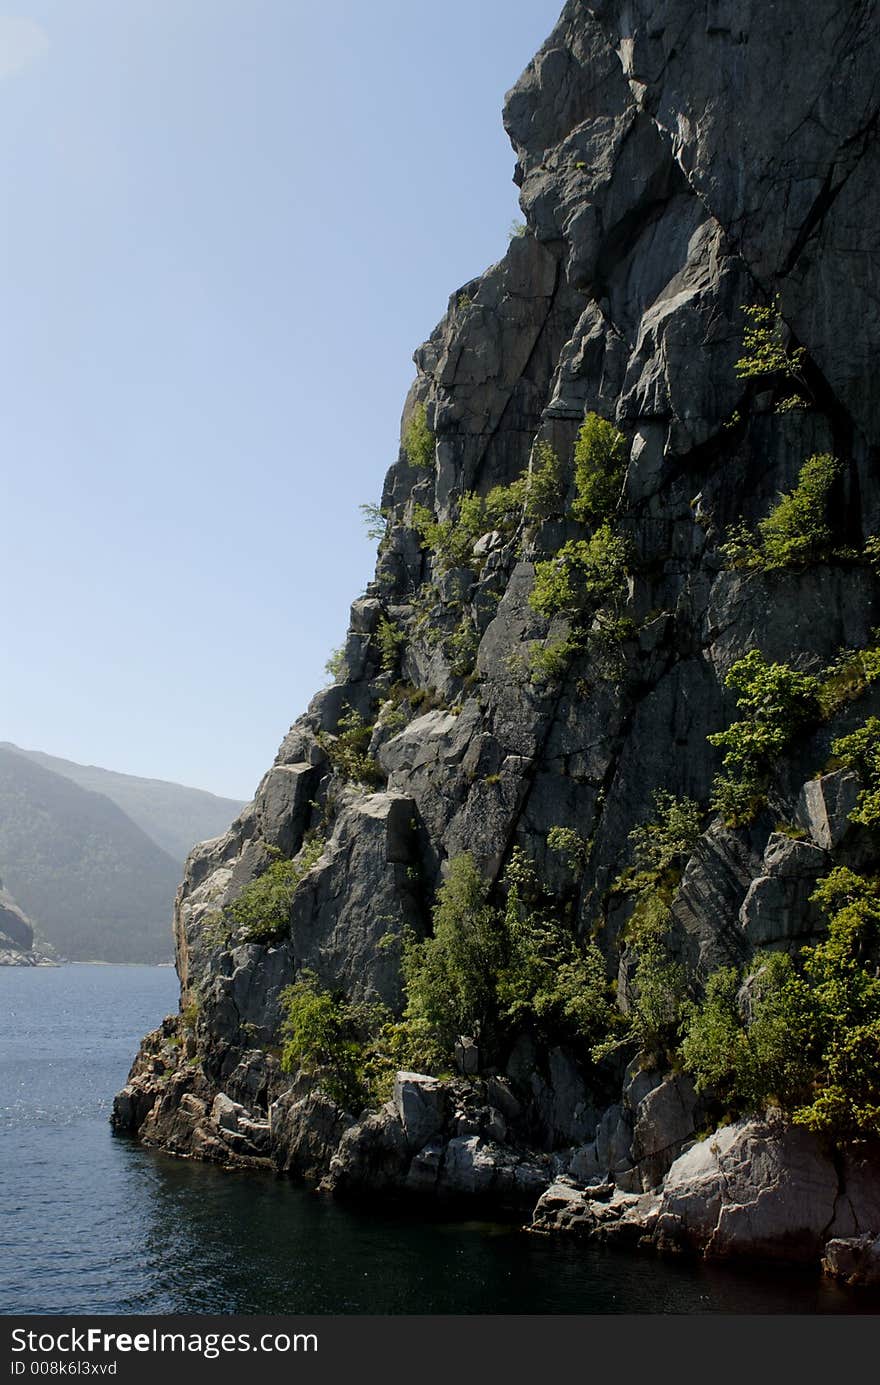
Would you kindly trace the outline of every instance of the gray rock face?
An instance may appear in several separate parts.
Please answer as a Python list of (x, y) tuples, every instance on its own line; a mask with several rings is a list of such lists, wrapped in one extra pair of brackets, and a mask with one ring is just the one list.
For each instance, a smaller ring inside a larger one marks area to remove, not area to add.
[(837, 771), (806, 782), (797, 800), (797, 820), (809, 833), (814, 843), (824, 850), (829, 851), (837, 847), (847, 835), (850, 829), (849, 817), (856, 805), (859, 789), (859, 783), (856, 775), (849, 771)]
[[(320, 1174), (337, 1190), (398, 1191), (519, 1201), (555, 1180), (537, 1220), (546, 1229), (567, 1224), (709, 1251), (817, 1257), (831, 1232), (846, 1243), (878, 1231), (874, 1170), (837, 1172), (805, 1132), (756, 1119), (693, 1144), (704, 1116), (688, 1078), (636, 1065), (592, 1068), (583, 1054), (521, 1035), (488, 1074), (484, 1045), (461, 1047), (462, 1085), (404, 1072), (381, 1110), (348, 1115), (250, 1055), (278, 1046), (282, 990), (305, 967), (325, 986), (402, 1011), (401, 935), (431, 928), (431, 905), (450, 858), (467, 850), (494, 884), (516, 846), (525, 852), (580, 937), (597, 939), (611, 977), (632, 971), (626, 933), (630, 905), (611, 886), (632, 859), (631, 831), (653, 817), (656, 790), (692, 797), (706, 812), (706, 826), (673, 891), (667, 946), (698, 996), (710, 972), (770, 947), (796, 952), (826, 926), (808, 896), (837, 863), (876, 871), (876, 840), (850, 822), (860, 781), (828, 764), (834, 739), (880, 709), (871, 688), (788, 746), (769, 776), (766, 804), (749, 827), (730, 827), (708, 811), (720, 754), (706, 739), (737, 716), (725, 676), (748, 651), (816, 673), (846, 649), (865, 648), (880, 620), (880, 579), (862, 555), (866, 538), (880, 531), (880, 383), (876, 369), (880, 314), (872, 279), (880, 235), (875, 44), (878, 5), (817, 0), (807, 24), (796, 0), (689, 5), (682, 0), (569, 0), (553, 32), (505, 101), (527, 227), (497, 263), (452, 294), (447, 313), (415, 356), (417, 376), (403, 409), (403, 430), (421, 406), (434, 440), (425, 466), (413, 466), (403, 446), (385, 481), (382, 503), (390, 518), (373, 581), (353, 606), (341, 673), (289, 731), (255, 798), (224, 835), (190, 854), (174, 914), (183, 997), (201, 1006), (190, 1044), (201, 1077), (174, 1067), (161, 1034), (147, 1042), (118, 1105), (118, 1124), (175, 1149), (221, 1160), (264, 1157), (258, 1126), (271, 1106), (269, 1149), (281, 1169)], [(594, 627), (588, 647), (547, 683), (531, 676), (534, 653), (571, 634), (566, 616), (544, 617), (530, 605), (537, 565), (590, 531), (573, 519), (575, 439), (587, 410), (615, 423), (625, 438), (625, 470), (612, 523), (629, 546), (624, 637), (606, 648)], [(835, 549), (820, 562), (756, 572), (730, 567), (722, 547), (733, 524), (757, 525), (795, 484), (806, 458), (827, 451), (842, 463), (829, 511)], [(448, 563), (427, 549), (413, 525), (415, 506), (454, 523), (463, 497), (513, 483), (550, 445), (558, 455), (565, 496), (545, 523), (478, 526)], [(271, 946), (218, 935), (216, 918), (273, 861), (318, 836), (324, 847), (292, 897), (288, 924)], [(747, 306), (778, 299), (781, 336), (806, 353), (797, 380), (739, 375)], [(219, 1092), (248, 1109), (231, 1129), (184, 1105), (184, 1095), (211, 1110)], [(573, 873), (546, 840), (561, 825), (589, 844)]]
[(724, 1127), (680, 1156), (671, 1168), (664, 1185), (656, 1229), (658, 1243), (691, 1247), (716, 1258), (738, 1254), (785, 1259), (818, 1259), (834, 1219), (840, 1189), (837, 1172), (816, 1138), (806, 1131), (772, 1122), (744, 1121)]
[(420, 1150), (433, 1138), (441, 1133), (446, 1122), (448, 1099), (444, 1084), (434, 1077), (406, 1072), (399, 1072), (395, 1075), (393, 1102), (408, 1144), (414, 1149)]
[(808, 902), (819, 878), (828, 872), (831, 863), (826, 852), (812, 843), (798, 841), (779, 833), (772, 833), (763, 856), (763, 873), (752, 881), (740, 910), (740, 924), (752, 948), (757, 949), (786, 943), (793, 939), (803, 941), (822, 929), (822, 914)]
[(279, 1172), (317, 1181), (328, 1166), (346, 1129), (353, 1123), (353, 1119), (319, 1089), (301, 1090), (294, 1087), (280, 1096), (269, 1108), (268, 1120), (273, 1161)]

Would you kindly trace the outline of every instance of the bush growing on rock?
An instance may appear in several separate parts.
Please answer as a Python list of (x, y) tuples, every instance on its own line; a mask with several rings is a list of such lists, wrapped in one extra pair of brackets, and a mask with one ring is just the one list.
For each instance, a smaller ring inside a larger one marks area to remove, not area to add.
[(547, 847), (561, 856), (568, 870), (574, 873), (578, 871), (583, 867), (589, 851), (589, 843), (574, 829), (558, 825), (550, 828), (547, 835)]
[(407, 632), (384, 615), (379, 621), (376, 634), (377, 642), (379, 646), (381, 662), (381, 669), (386, 672), (395, 673), (399, 664), (401, 655), (407, 644)]
[[(239, 896), (223, 912), (230, 929), (241, 929), (242, 941), (266, 943), (276, 940), (287, 932), (292, 901), (299, 884), (321, 855), (325, 844), (322, 838), (316, 837), (304, 845), (293, 859), (274, 859), (265, 871), (242, 890)], [(277, 849), (273, 848), (273, 854), (278, 855)]]
[(880, 826), (880, 719), (870, 716), (861, 728), (852, 733), (833, 742), (832, 753), (843, 765), (856, 771), (864, 786), (859, 794), (854, 811), (850, 815), (851, 821), (870, 827)]
[(829, 517), (829, 501), (832, 490), (841, 470), (841, 463), (829, 453), (810, 456), (801, 469), (796, 486), (791, 492), (780, 496), (778, 502), (768, 515), (757, 524), (757, 538), (744, 526), (739, 526), (720, 550), (730, 566), (767, 571), (804, 566), (830, 558), (834, 550), (834, 537)]
[(549, 1041), (577, 1040), (589, 1050), (620, 1030), (621, 1022), (600, 951), (593, 945), (582, 946), (554, 914), (552, 897), (543, 892), (532, 867), (517, 848), (504, 875), (505, 907), (491, 905), (488, 888), (469, 853), (453, 858), (435, 907), (433, 936), (419, 943), (410, 938), (404, 951), (403, 970), (408, 1000), (407, 1021), (423, 1024), (448, 1056), (457, 1040), (467, 1037), (478, 1038), (484, 1051), (494, 1054), (521, 1031), (530, 1029)]
[(351, 709), (340, 717), (336, 735), (323, 731), (318, 734), (317, 739), (334, 769), (344, 779), (373, 788), (380, 786), (384, 781), (384, 776), (376, 760), (368, 754), (368, 750), (373, 728), (355, 709)]
[(435, 449), (435, 437), (428, 426), (426, 408), (422, 402), (414, 406), (403, 435), (403, 448), (410, 466), (427, 469), (433, 465)]
[(624, 538), (614, 534), (608, 524), (604, 522), (590, 539), (568, 541), (554, 557), (536, 565), (534, 587), (529, 599), (533, 609), (546, 616), (562, 615), (581, 624), (607, 606), (609, 618), (624, 604), (627, 594), (626, 575), (629, 546)]
[(342, 681), (345, 671), (345, 650), (344, 646), (340, 646), (332, 650), (325, 663), (325, 671), (333, 684)]
[(585, 523), (600, 522), (609, 518), (619, 499), (626, 468), (626, 437), (614, 425), (593, 412), (588, 412), (580, 428), (574, 451), (576, 496), (573, 508), (574, 517)]
[(806, 360), (806, 351), (802, 348), (790, 348), (790, 332), (782, 318), (778, 294), (770, 306), (755, 304), (742, 306), (747, 319), (743, 340), (743, 354), (735, 364), (735, 372), (740, 379), (766, 379), (770, 377), (780, 377), (802, 385), (801, 372)]
[(285, 988), (281, 995), (284, 1017), (281, 1029), (283, 1040), (281, 1060), (282, 1070), (291, 1073), (301, 1072), (317, 1078), (324, 1089), (338, 1104), (357, 1113), (367, 1100), (369, 1094), (364, 1069), (365, 1037), (378, 1021), (368, 1007), (354, 1005), (346, 998), (321, 988), (314, 973), (306, 970), (293, 984)]
[(702, 811), (697, 803), (686, 797), (679, 798), (663, 789), (653, 795), (654, 815), (651, 820), (636, 827), (629, 835), (635, 858), (632, 866), (620, 874), (612, 886), (612, 892), (627, 894), (633, 898), (633, 907), (624, 931), (627, 947), (634, 949), (637, 958), (629, 1019), (630, 1031), (645, 1051), (660, 1059), (671, 1056), (677, 1041), (682, 1009), (687, 994), (688, 980), (684, 966), (668, 957), (665, 942), (671, 921), (670, 905), (684, 869), (697, 844), (701, 829)]
[(434, 935), (420, 942), (409, 939), (404, 949), (402, 968), (408, 1001), (407, 1014), (411, 1020), (424, 1021), (449, 1053), (457, 1040), (466, 1036), (485, 1036), (491, 1031), (497, 1011), (496, 980), (504, 955), (504, 937), (498, 911), (490, 906), (488, 887), (470, 854), (464, 853), (450, 860), (447, 876), (439, 888), (434, 913)]
[(566, 489), (566, 484), (560, 459), (550, 444), (542, 440), (535, 447), (530, 470), (525, 473), (526, 482), (524, 503), (526, 520), (532, 523), (540, 523), (554, 515), (561, 513)]
[(725, 680), (725, 686), (737, 692), (737, 706), (746, 715), (725, 730), (709, 735), (709, 743), (725, 750), (722, 773), (715, 779), (713, 806), (731, 826), (751, 822), (766, 800), (766, 790), (773, 766), (798, 733), (821, 719), (821, 680), (813, 675), (800, 672), (787, 665), (767, 662), (759, 650), (753, 649), (732, 666)]
[(758, 955), (744, 978), (735, 968), (724, 968), (710, 977), (703, 1005), (692, 1007), (681, 1045), (681, 1062), (694, 1076), (699, 1090), (711, 1090), (734, 1110), (749, 1110), (772, 1104), (780, 1105), (794, 1122), (839, 1140), (880, 1136), (880, 983), (876, 962), (880, 940), (880, 883), (838, 866), (819, 885), (811, 898), (828, 914), (828, 939), (801, 950), (797, 964), (784, 954)]

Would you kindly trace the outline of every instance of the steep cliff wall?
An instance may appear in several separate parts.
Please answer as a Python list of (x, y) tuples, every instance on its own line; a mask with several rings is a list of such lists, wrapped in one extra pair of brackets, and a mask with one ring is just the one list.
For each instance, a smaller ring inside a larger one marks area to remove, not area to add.
[[(417, 375), (404, 409), (401, 454), (386, 478), (382, 504), (387, 520), (374, 580), (354, 605), (339, 680), (314, 698), (231, 832), (191, 853), (175, 911), (178, 968), (190, 1019), (180, 1064), (169, 1046), (175, 1026), (149, 1039), (116, 1111), (118, 1124), (182, 1152), (328, 1171), (335, 1184), (499, 1192), (532, 1200), (556, 1173), (580, 1184), (617, 1183), (611, 1222), (646, 1228), (670, 1163), (692, 1138), (699, 1117), (692, 1087), (657, 1070), (645, 1076), (630, 1047), (597, 1085), (578, 1052), (517, 1047), (504, 1071), (465, 1085), (397, 1082), (396, 1105), (356, 1123), (301, 1080), (293, 1089), (276, 1062), (281, 990), (306, 967), (326, 986), (401, 1007), (400, 936), (430, 930), (431, 903), (447, 862), (466, 850), (494, 883), (519, 846), (549, 890), (566, 897), (573, 932), (597, 940), (626, 1009), (638, 954), (626, 932), (633, 898), (612, 885), (632, 860), (631, 832), (655, 816), (658, 789), (701, 805), (704, 829), (675, 888), (664, 944), (698, 996), (710, 972), (768, 947), (794, 952), (826, 927), (808, 895), (834, 865), (876, 870), (876, 833), (849, 820), (860, 784), (848, 770), (827, 769), (832, 743), (879, 709), (870, 676), (787, 739), (766, 769), (763, 802), (746, 814), (710, 811), (722, 751), (708, 741), (737, 715), (727, 674), (748, 652), (818, 677), (844, 652), (872, 647), (880, 590), (869, 541), (880, 529), (880, 393), (873, 361), (880, 336), (877, 5), (850, 0), (765, 4), (755, 0), (569, 0), (555, 30), (507, 98), (504, 120), (514, 146), (526, 227), (495, 266), (452, 293), (447, 314), (415, 356)], [(535, 571), (596, 532), (580, 508), (573, 456), (586, 414), (614, 423), (625, 439), (625, 468), (606, 516), (626, 551), (624, 587), (602, 604), (535, 609)], [(740, 521), (754, 533), (813, 456), (838, 459), (827, 497), (827, 540), (797, 562), (735, 561), (723, 546)], [(281, 935), (261, 944), (216, 921), (274, 859), (293, 856), (312, 843)], [(808, 1231), (785, 1224), (737, 1247), (818, 1255), (824, 1236), (862, 1234), (875, 1212), (833, 1222), (843, 1187), (839, 1167)], [(493, 510), (489, 492), (547, 464), (550, 446), (561, 467), (561, 490), (540, 512)], [(664, 1236), (705, 1246), (714, 1233), (684, 1225), (681, 1170), (676, 1204), (660, 1212)], [(562, 826), (588, 844), (574, 882), (547, 835)], [(250, 1109), (226, 1114), (210, 1105), (222, 1090)], [(740, 1137), (780, 1147), (773, 1123)], [(799, 1148), (788, 1164), (801, 1169), (824, 1154)], [(782, 355), (775, 371), (757, 357), (768, 345)], [(699, 1176), (717, 1195), (720, 1163)]]

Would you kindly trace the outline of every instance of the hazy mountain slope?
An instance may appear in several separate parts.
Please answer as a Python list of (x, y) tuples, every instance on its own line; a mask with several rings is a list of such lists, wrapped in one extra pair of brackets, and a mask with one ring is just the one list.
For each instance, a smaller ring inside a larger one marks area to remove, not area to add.
[(159, 847), (106, 796), (92, 792), (6, 748), (0, 749), (0, 872), (11, 894), (60, 953), (72, 960), (159, 962), (171, 958), (170, 918), (179, 872), (177, 863)]
[(90, 791), (102, 793), (113, 802), (164, 851), (182, 864), (194, 844), (224, 833), (244, 805), (241, 801), (220, 797), (204, 791), (166, 781), (129, 775), (91, 765), (83, 765), (35, 750), (26, 750), (4, 741), (0, 747), (10, 750)]

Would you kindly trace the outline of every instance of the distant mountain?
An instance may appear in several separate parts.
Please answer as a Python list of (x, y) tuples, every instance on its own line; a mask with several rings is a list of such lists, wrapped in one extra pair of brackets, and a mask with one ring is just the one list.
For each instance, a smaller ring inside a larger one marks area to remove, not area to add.
[(85, 766), (38, 751), (26, 750), (7, 742), (0, 742), (0, 749), (10, 750), (88, 790), (103, 794), (113, 802), (165, 852), (182, 865), (193, 844), (224, 833), (244, 805), (242, 801), (220, 797), (204, 791), (161, 780), (137, 777), (94, 766)]
[(62, 955), (72, 960), (155, 962), (170, 960), (173, 950), (171, 927), (172, 906), (180, 874), (180, 865), (106, 795), (88, 790), (9, 747), (0, 747), (0, 874), (19, 907)]

